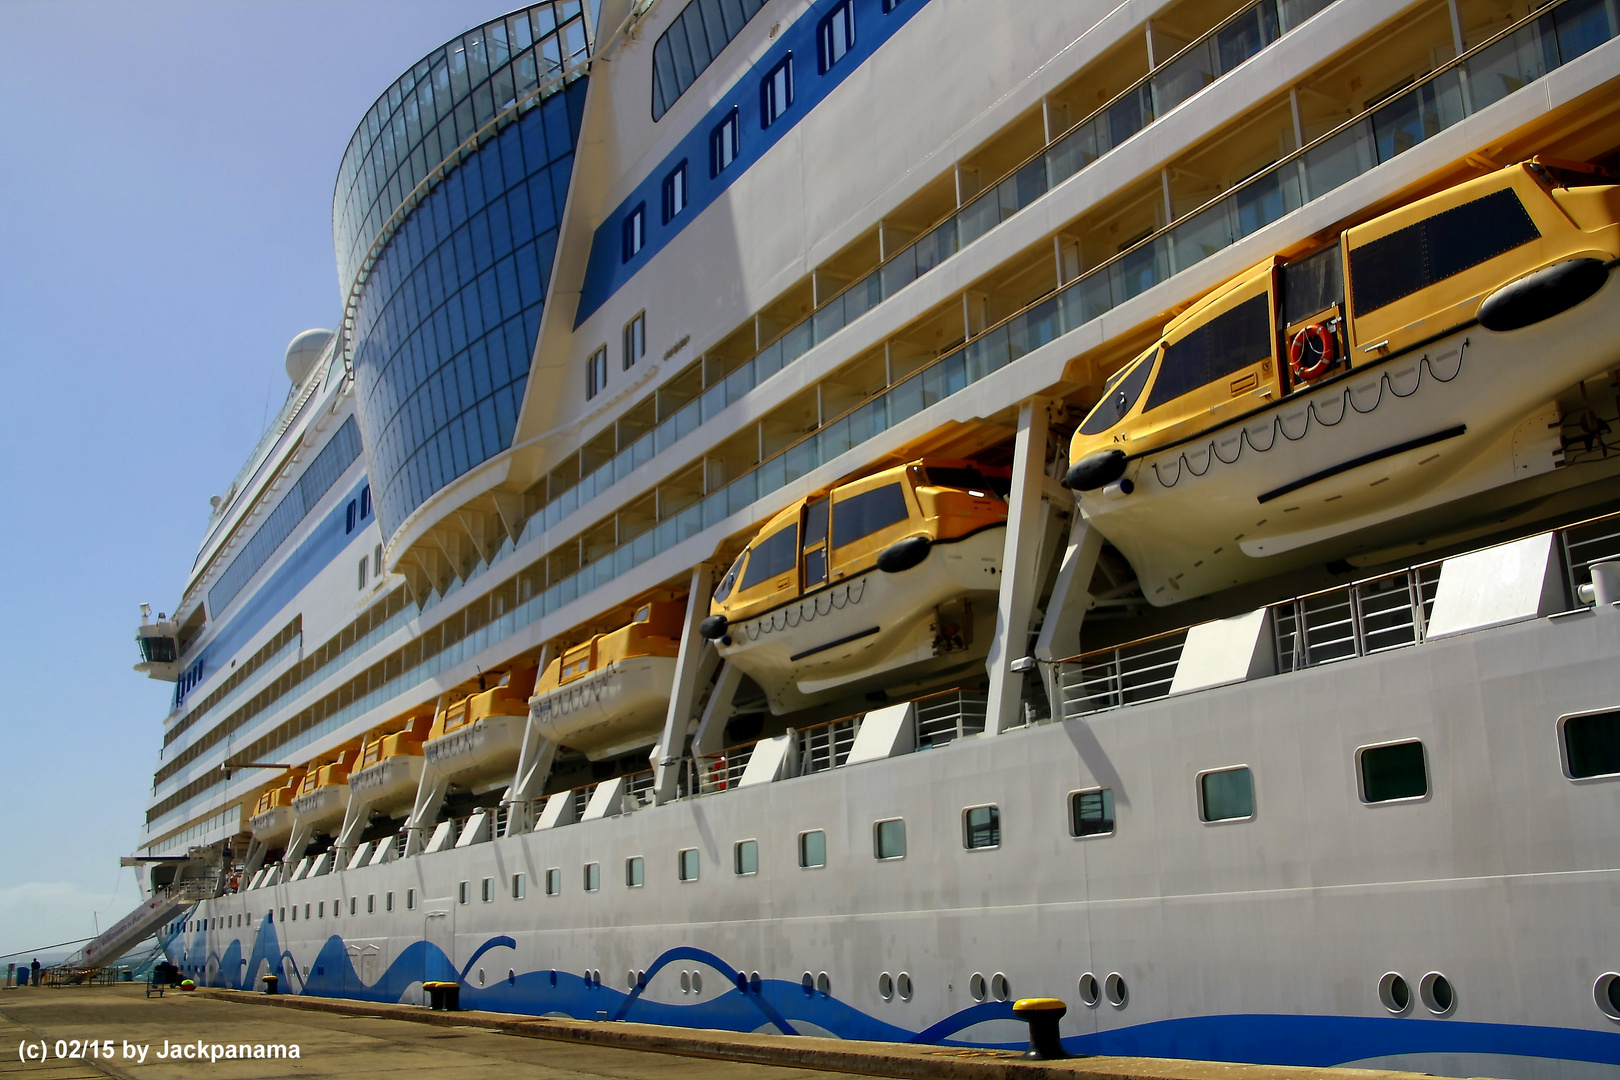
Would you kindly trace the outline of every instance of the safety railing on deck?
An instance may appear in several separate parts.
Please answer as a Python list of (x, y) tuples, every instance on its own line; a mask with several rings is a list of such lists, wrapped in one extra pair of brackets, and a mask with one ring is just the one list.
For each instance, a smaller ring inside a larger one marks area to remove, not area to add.
[(838, 768), (844, 764), (853, 748), (862, 717), (857, 715), (797, 730), (792, 733), (798, 776)]
[(1114, 647), (1085, 653), (1059, 663), (1058, 677), (1064, 718), (1071, 718), (1119, 708), (1167, 696), (1189, 631), (1183, 628)]
[(1437, 562), (1305, 596), (1270, 607), (1277, 672), (1288, 672), (1423, 642), (1439, 582), (1440, 566)]
[(919, 699), (915, 703), (916, 742), (918, 749), (943, 746), (965, 736), (984, 732), (988, 699), (982, 690), (959, 688)]

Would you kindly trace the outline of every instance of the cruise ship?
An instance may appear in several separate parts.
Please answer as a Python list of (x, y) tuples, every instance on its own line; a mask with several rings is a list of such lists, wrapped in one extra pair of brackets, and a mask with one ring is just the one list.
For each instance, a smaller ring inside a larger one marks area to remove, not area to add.
[(538, 1015), (978, 1047), (1024, 1046), (1017, 999), (1060, 998), (1067, 1051), (1572, 1080), (1620, 1075), (1620, 146), (1620, 11), (1603, 0), (551, 0), (504, 13), (425, 54), (361, 118), (337, 168), (332, 217), (342, 321), (291, 340), (286, 404), (213, 504), (189, 579), (137, 628), (141, 673), (174, 684), (145, 818), (132, 854), (145, 902), (78, 957), (88, 967), (154, 932), (173, 963), (202, 985), (411, 1003), (452, 982), (463, 1006)]

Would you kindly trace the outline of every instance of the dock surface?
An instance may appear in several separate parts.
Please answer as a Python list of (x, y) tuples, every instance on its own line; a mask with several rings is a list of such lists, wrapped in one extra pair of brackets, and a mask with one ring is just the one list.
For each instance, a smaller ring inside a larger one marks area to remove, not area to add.
[[(1341, 1080), (1416, 1080), (1417, 1074), (1377, 1070), (1317, 1069), (1167, 1059), (1094, 1057), (1045, 1062), (1026, 1061), (1013, 1052), (688, 1029), (617, 1022), (585, 1022), (471, 1011), (444, 1014), (412, 1006), (209, 990), (147, 998), (142, 985), (21, 989), (0, 992), (0, 1077), (4, 1080), (178, 1080), (202, 1076), (222, 1080), (296, 1076), (308, 1080), (414, 1080), (453, 1074), (458, 1080), (510, 1080), (517, 1065), (524, 1076), (539, 1078), (704, 1078), (763, 1080), (867, 1076), (938, 1078), (949, 1080), (1287, 1080), (1329, 1076)], [(224, 1057), (227, 1047), (247, 1048), (297, 1047), (297, 1057)], [(202, 1057), (173, 1057), (172, 1047), (187, 1047)]]

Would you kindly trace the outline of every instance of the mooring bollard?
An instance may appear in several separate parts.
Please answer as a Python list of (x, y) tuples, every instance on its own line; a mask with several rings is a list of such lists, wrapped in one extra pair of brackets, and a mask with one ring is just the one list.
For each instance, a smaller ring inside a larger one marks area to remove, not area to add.
[(1019, 999), (1013, 1006), (1014, 1015), (1028, 1023), (1030, 1034), (1030, 1044), (1025, 1058), (1041, 1060), (1066, 1058), (1070, 1056), (1063, 1047), (1058, 1030), (1058, 1022), (1067, 1012), (1065, 1003), (1057, 999), (1043, 998)]
[(278, 985), (279, 981), (278, 977), (272, 974), (267, 974), (261, 978), (264, 985), (263, 992), (268, 995), (274, 995), (278, 993)]

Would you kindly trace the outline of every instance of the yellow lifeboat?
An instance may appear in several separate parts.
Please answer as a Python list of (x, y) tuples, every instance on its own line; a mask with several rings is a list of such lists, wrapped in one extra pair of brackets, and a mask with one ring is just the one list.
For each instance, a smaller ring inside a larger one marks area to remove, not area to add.
[(535, 667), (507, 671), (499, 685), (461, 699), (439, 712), (422, 747), (426, 764), (454, 783), (479, 791), (510, 781), (519, 758), (536, 674)]
[[(1291, 261), (1273, 258), (1224, 284), (1165, 327), (1159, 342), (1108, 380), (1101, 399), (1073, 437), (1067, 479), (1086, 518), (1132, 563), (1148, 601), (1163, 606), (1311, 562), (1349, 557), (1376, 542), (1347, 537), (1422, 511), (1428, 535), (1596, 478), (1582, 469), (1563, 469), (1558, 395), (1620, 364), (1620, 297), (1611, 270), (1620, 252), (1620, 188), (1591, 167), (1532, 160), (1466, 182), (1349, 229), (1328, 246)], [(1380, 545), (1398, 541), (1398, 523), (1369, 534)], [(1517, 483), (1487, 504), (1469, 497)]]
[(569, 649), (549, 665), (537, 684), (529, 706), (537, 729), (547, 738), (585, 753), (592, 760), (613, 757), (657, 740), (665, 718), (673, 685), (685, 606), (684, 602), (656, 601), (641, 606), (630, 624)]
[(423, 743), (428, 736), (433, 720), (432, 708), (426, 708), (409, 717), (403, 729), (391, 732), (377, 732), (366, 740), (356, 768), (349, 776), (351, 798), (365, 803), (372, 811), (390, 817), (400, 816), (411, 808), (420, 783), (424, 765)]
[(993, 630), (1006, 523), (1006, 470), (989, 470), (963, 460), (922, 459), (844, 484), (790, 506), (765, 524), (720, 582), (701, 630), (724, 657), (757, 682), (778, 714), (872, 690), (900, 688), (976, 666), (986, 655)]
[(350, 799), (349, 772), (352, 763), (358, 756), (360, 745), (356, 742), (340, 749), (334, 760), (308, 766), (292, 805), (299, 825), (315, 831), (329, 831), (343, 820)]
[(293, 804), (305, 774), (305, 768), (299, 767), (288, 771), (277, 785), (264, 793), (258, 801), (250, 821), (250, 831), (254, 839), (272, 847), (283, 844), (290, 838), (293, 828), (294, 809)]

